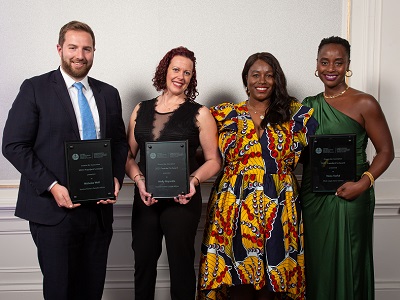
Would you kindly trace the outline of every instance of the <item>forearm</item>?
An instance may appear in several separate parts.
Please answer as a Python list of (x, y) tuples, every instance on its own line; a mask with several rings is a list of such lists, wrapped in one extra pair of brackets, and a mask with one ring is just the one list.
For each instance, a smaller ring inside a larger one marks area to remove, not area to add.
[(137, 174), (142, 174), (139, 167), (134, 158), (130, 155), (129, 155), (127, 160), (126, 162), (125, 169), (127, 176), (131, 179), (136, 182), (136, 181), (138, 178)]
[(393, 155), (389, 152), (382, 151), (377, 154), (374, 159), (369, 169), (361, 175), (361, 178), (356, 182), (347, 182), (345, 183), (337, 189), (336, 194), (338, 196), (348, 200), (352, 200), (355, 199), (372, 186), (377, 178), (387, 169), (393, 159)]
[(3, 154), (5, 158), (9, 160), (12, 165), (27, 179), (39, 194), (45, 193), (53, 182), (59, 180), (42, 162), (36, 155), (30, 147), (27, 147), (21, 144), (12, 143), (8, 143), (3, 140)]
[(379, 177), (385, 172), (392, 162), (394, 158), (394, 151), (382, 151), (377, 154), (374, 158), (368, 170), (371, 174), (375, 180)]
[[(191, 175), (196, 177), (199, 181), (200, 183), (205, 181), (212, 177), (213, 176), (219, 171), (221, 167), (221, 163), (219, 159), (209, 159), (204, 162), (198, 169), (191, 174)], [(197, 180), (193, 181), (193, 178), (192, 180), (195, 185), (198, 185)]]

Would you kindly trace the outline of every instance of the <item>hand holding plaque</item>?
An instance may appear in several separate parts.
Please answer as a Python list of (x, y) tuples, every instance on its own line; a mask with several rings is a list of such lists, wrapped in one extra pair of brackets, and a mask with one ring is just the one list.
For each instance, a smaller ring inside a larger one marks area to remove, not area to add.
[(167, 198), (173, 198), (181, 194), (185, 194), (189, 193), (189, 180), (188, 157), (188, 140), (183, 141), (148, 142), (146, 142), (146, 190), (154, 196), (152, 197), (158, 199)]
[(333, 134), (331, 135), (316, 135), (310, 136), (310, 158), (312, 177), (312, 188), (313, 192), (324, 192), (328, 193), (335, 192), (339, 186), (348, 181), (356, 181), (356, 169), (355, 134), (346, 134), (342, 135), (338, 134)]

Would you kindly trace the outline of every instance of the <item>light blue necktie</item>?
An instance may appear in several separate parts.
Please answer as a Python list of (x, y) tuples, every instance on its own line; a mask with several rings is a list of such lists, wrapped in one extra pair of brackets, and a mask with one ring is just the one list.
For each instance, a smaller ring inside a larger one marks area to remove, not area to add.
[(92, 113), (89, 106), (88, 102), (82, 91), (83, 85), (81, 82), (76, 82), (76, 83), (72, 85), (78, 90), (78, 101), (81, 115), (82, 123), (82, 130), (83, 140), (93, 139), (97, 139), (95, 125)]

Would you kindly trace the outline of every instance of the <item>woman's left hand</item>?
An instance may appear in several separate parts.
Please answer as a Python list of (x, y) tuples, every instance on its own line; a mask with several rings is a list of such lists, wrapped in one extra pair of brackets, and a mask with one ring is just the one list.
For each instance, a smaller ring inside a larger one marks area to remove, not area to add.
[(196, 193), (196, 190), (194, 185), (192, 181), (191, 180), (189, 185), (190, 187), (190, 192), (187, 194), (183, 195), (181, 194), (176, 197), (174, 197), (174, 201), (181, 204), (185, 204), (189, 203), (189, 202), (194, 194)]
[(337, 196), (346, 200), (353, 200), (357, 198), (359, 196), (370, 187), (370, 186), (363, 181), (358, 181), (356, 182), (347, 182), (340, 186), (337, 190), (335, 194)]

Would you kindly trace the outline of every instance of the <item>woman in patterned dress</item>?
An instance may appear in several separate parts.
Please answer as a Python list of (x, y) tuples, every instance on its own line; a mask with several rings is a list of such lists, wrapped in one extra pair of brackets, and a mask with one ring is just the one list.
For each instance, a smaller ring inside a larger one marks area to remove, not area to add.
[(276, 58), (271, 53), (255, 53), (247, 59), (242, 74), (242, 79), (249, 99), (238, 104), (224, 103), (211, 108), (212, 113), (217, 122), (219, 133), (219, 146), (224, 160), (223, 169), (219, 175), (211, 193), (201, 252), (198, 292), (199, 299), (227, 299), (229, 294), (231, 299), (268, 299), (281, 298), (304, 299), (305, 282), (302, 225), (298, 193), (298, 184), (292, 172), (298, 161), (301, 152), (308, 142), (308, 136), (314, 133), (317, 123), (311, 116), (313, 111), (297, 102), (295, 98), (289, 96), (286, 87), (286, 78)]

